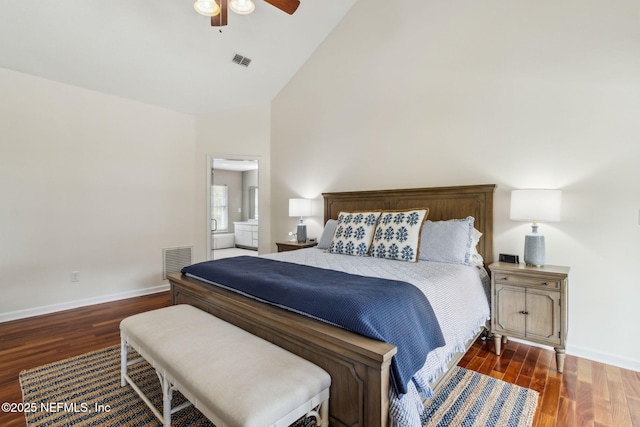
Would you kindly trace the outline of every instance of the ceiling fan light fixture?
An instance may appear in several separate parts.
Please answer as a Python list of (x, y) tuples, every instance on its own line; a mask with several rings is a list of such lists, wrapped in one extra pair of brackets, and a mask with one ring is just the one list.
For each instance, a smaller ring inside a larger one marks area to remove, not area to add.
[(194, 4), (194, 8), (196, 12), (202, 15), (207, 16), (216, 16), (220, 14), (221, 10), (217, 3), (213, 0), (196, 0)]
[(246, 15), (252, 13), (255, 9), (255, 5), (252, 0), (230, 0), (229, 7), (234, 13), (242, 15)]

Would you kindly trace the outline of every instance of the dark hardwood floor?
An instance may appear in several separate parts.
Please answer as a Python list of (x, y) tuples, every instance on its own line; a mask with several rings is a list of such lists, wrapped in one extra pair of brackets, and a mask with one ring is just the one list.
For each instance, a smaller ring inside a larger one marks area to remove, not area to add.
[(561, 375), (556, 370), (555, 355), (553, 351), (514, 342), (509, 342), (499, 357), (494, 354), (492, 340), (477, 340), (463, 357), (458, 365), (502, 380), (538, 391), (540, 396), (533, 426), (554, 426), (561, 427), (578, 426), (609, 427), (640, 426), (640, 373), (568, 355), (566, 357), (564, 371)]
[[(168, 292), (156, 294), (96, 305), (4, 323), (0, 323), (0, 402), (22, 402), (22, 396), (18, 376), (22, 370), (31, 368), (120, 343), (119, 324), (122, 319), (134, 314), (170, 305), (170, 296)], [(25, 420), (22, 414), (0, 412), (0, 427), (25, 426)]]
[[(509, 341), (500, 357), (493, 354), (493, 342), (478, 340), (461, 360), (460, 366), (513, 383), (540, 391), (540, 398), (533, 426), (586, 426), (601, 427), (640, 426), (640, 373), (566, 355), (564, 374), (555, 372), (555, 358), (553, 352), (524, 344)], [(118, 301), (10, 322), (0, 323), (0, 402), (21, 402), (21, 391), (18, 380), (19, 371), (120, 343), (118, 322), (130, 315), (170, 305), (169, 292), (157, 294)], [(22, 414), (0, 412), (0, 426), (25, 426), (24, 418)]]

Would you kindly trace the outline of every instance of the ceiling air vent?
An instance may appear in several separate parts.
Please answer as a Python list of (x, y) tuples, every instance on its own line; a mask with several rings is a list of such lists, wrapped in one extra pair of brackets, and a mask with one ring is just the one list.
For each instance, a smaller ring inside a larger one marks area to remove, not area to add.
[(237, 64), (240, 65), (247, 67), (248, 67), (251, 61), (252, 60), (248, 58), (238, 54), (235, 54), (235, 55), (232, 61)]

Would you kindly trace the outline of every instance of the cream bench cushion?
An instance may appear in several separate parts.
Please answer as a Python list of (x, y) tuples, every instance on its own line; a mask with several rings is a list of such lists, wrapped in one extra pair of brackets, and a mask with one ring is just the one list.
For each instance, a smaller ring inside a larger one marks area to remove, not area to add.
[[(306, 414), (322, 418), (319, 425), (328, 425), (328, 402), (331, 379), (326, 371), (306, 360), (190, 305), (176, 305), (131, 316), (123, 320), (120, 325), (122, 344), (122, 385), (128, 382), (141, 394), (126, 373), (127, 365), (135, 362), (127, 361), (128, 347), (132, 347), (155, 368), (161, 381), (166, 381), (163, 417), (155, 413), (166, 425), (170, 425), (171, 390), (178, 390), (197, 408), (218, 427), (232, 426), (263, 427), (271, 425), (287, 426)], [(322, 415), (313, 410), (321, 404)]]

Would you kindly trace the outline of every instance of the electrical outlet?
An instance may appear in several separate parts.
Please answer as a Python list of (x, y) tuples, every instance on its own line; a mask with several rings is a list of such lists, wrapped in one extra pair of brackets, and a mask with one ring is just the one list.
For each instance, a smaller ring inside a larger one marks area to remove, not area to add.
[(72, 271), (71, 274), (71, 282), (79, 282), (79, 271)]

